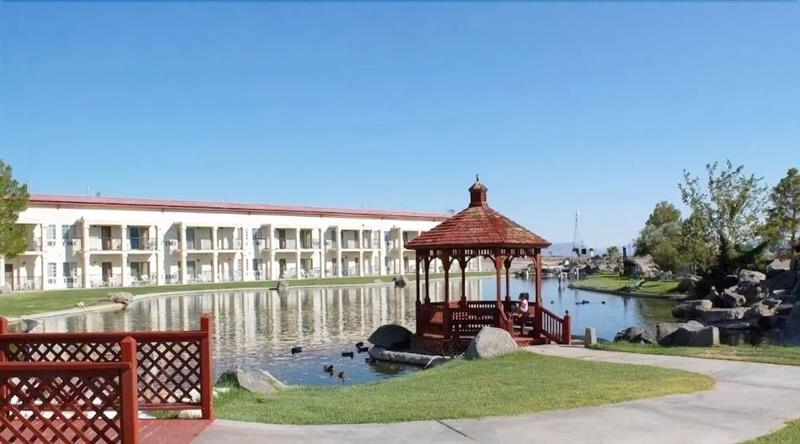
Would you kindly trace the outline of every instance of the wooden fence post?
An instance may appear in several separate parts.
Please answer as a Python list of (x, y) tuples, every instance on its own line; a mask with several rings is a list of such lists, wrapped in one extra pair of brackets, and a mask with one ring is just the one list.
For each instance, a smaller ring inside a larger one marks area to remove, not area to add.
[(571, 318), (567, 309), (565, 316), (563, 320), (562, 329), (562, 344), (571, 345)]
[(135, 339), (128, 336), (120, 342), (122, 362), (130, 364), (130, 367), (121, 373), (121, 401), (120, 399), (122, 440), (124, 444), (139, 444), (138, 429), (138, 402), (137, 379), (137, 348)]
[(213, 405), (213, 388), (214, 366), (212, 350), (213, 324), (213, 316), (209, 314), (203, 314), (201, 318), (201, 329), (205, 334), (203, 338), (200, 342), (201, 391), (201, 407), (203, 419), (213, 420), (215, 416)]
[[(6, 403), (10, 403), (10, 400), (8, 396), (8, 386), (4, 383), (0, 385), (0, 402), (2, 402), (2, 407), (5, 407)], [(9, 330), (8, 324), (8, 320), (4, 317), (0, 317), (0, 335), (7, 334)], [(6, 362), (7, 360), (4, 347), (0, 347), (0, 363)], [(5, 411), (0, 411), (0, 415), (5, 415), (8, 413)]]

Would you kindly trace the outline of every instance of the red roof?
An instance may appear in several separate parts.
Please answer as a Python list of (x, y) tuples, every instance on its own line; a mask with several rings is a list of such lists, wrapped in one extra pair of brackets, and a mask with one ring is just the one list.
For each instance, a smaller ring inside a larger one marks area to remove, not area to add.
[(470, 206), (414, 239), (406, 244), (406, 248), (416, 250), (454, 248), (547, 248), (552, 244), (545, 239), (535, 234), (489, 207), (486, 198), (487, 188), (477, 179), (469, 189), (471, 196)]
[(439, 221), (447, 218), (448, 214), (402, 211), (359, 209), (349, 209), (283, 205), (186, 201), (103, 197), (63, 196), (53, 195), (30, 195), (29, 206), (53, 206), (115, 208), (129, 208), (182, 211), (223, 212), (311, 216), (344, 217), (362, 217)]

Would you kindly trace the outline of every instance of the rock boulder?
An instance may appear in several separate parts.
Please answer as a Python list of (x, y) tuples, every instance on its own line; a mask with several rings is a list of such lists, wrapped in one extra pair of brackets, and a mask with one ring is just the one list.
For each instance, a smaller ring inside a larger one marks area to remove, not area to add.
[(720, 296), (721, 303), (723, 307), (728, 308), (734, 308), (741, 307), (746, 304), (747, 298), (743, 295), (738, 292), (738, 289), (735, 285), (734, 287), (726, 288)]
[(395, 285), (395, 287), (402, 288), (406, 287), (407, 283), (406, 278), (402, 275), (398, 275), (393, 278), (393, 281)]
[(786, 322), (786, 326), (783, 332), (783, 340), (786, 345), (795, 346), (800, 346), (800, 303), (795, 303), (793, 308)]
[(493, 327), (483, 327), (475, 337), (470, 342), (465, 353), (466, 359), (490, 358), (511, 353), (517, 350), (517, 344), (509, 333), (505, 330)]
[(685, 277), (681, 279), (676, 288), (677, 291), (681, 293), (696, 294), (698, 289), (699, 284), (702, 282), (702, 277), (694, 275), (690, 275)]
[(746, 307), (738, 307), (736, 308), (711, 308), (707, 309), (699, 308), (697, 310), (702, 320), (707, 323), (715, 323), (725, 321), (739, 320), (744, 318), (748, 308)]
[(278, 380), (268, 372), (263, 370), (245, 370), (238, 368), (235, 370), (226, 372), (218, 379), (217, 384), (226, 383), (232, 383), (241, 387), (251, 392), (265, 394), (272, 394), (278, 391), (291, 388)]
[(676, 330), (670, 337), (669, 345), (678, 346), (709, 347), (719, 345), (719, 328), (712, 326), (707, 326), (695, 321), (689, 321)]
[(10, 286), (6, 284), (7, 285), (4, 285), (0, 286), (0, 294), (8, 294), (12, 292), (12, 290)]
[(405, 349), (409, 347), (413, 333), (404, 327), (396, 324), (387, 324), (379, 327), (369, 336), (368, 341), (372, 344), (383, 348), (389, 350)]
[(112, 302), (119, 303), (127, 306), (134, 301), (134, 297), (131, 293), (125, 292), (112, 292), (108, 294), (108, 300)]

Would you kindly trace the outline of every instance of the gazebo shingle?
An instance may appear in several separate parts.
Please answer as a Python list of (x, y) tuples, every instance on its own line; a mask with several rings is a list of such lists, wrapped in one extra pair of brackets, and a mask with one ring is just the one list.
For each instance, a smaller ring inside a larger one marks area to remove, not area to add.
[(459, 248), (547, 248), (552, 244), (545, 239), (535, 234), (489, 207), (486, 197), (488, 189), (478, 179), (469, 189), (471, 197), (470, 206), (407, 243), (405, 247), (412, 250)]

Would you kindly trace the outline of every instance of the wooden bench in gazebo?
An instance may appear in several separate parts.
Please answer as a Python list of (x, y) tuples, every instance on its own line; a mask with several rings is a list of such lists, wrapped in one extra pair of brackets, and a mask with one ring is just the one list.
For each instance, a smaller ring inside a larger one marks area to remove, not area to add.
[[(542, 301), (542, 271), (541, 250), (550, 246), (550, 242), (535, 234), (489, 207), (487, 200), (487, 188), (477, 179), (469, 189), (471, 202), (467, 208), (409, 242), (404, 247), (416, 251), (416, 330), (417, 337), (445, 341), (458, 341), (475, 336), (482, 327), (491, 326), (508, 330), (522, 345), (552, 342), (569, 345), (571, 336), (569, 312), (562, 318), (544, 308)], [(512, 316), (517, 306), (510, 293), (510, 268), (514, 258), (531, 258), (535, 265), (535, 300), (530, 304), (528, 315), (518, 320), (518, 330)], [(466, 271), (468, 262), (475, 258), (490, 258), (496, 268), (496, 300), (470, 300), (466, 292)], [(430, 300), (429, 279), (430, 264), (437, 259), (441, 261), (444, 271), (444, 300), (436, 303)], [(461, 294), (454, 299), (450, 293), (450, 267), (457, 262), (461, 271)], [(505, 298), (502, 297), (503, 271), (505, 271)], [(424, 282), (421, 278), (421, 268), (424, 273)], [(424, 300), (421, 300), (424, 286)]]

